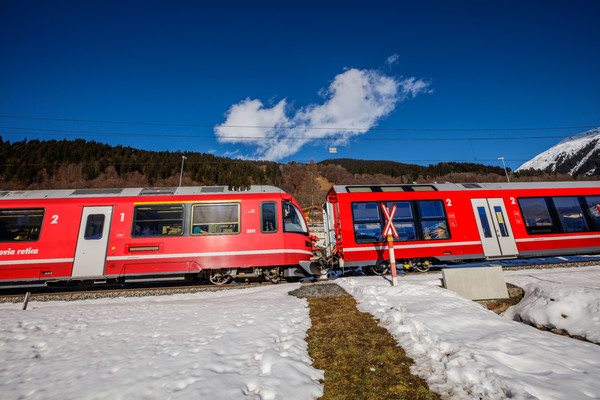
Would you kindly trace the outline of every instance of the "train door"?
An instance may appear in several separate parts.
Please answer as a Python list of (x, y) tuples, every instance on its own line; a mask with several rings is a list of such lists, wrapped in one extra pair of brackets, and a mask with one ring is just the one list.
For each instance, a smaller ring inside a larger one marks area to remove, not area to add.
[(336, 245), (335, 227), (334, 214), (334, 204), (328, 201), (323, 205), (323, 217), (325, 237), (324, 242), (325, 240), (326, 256), (330, 258)]
[(102, 206), (98, 207), (84, 207), (83, 209), (76, 249), (72, 276), (73, 278), (94, 277), (103, 276), (106, 260), (111, 218), (112, 216), (112, 206)]
[(507, 257), (516, 256), (518, 252), (516, 244), (509, 220), (506, 217), (507, 215), (505, 207), (501, 198), (490, 198), (486, 199), (471, 199), (473, 209), (484, 251), (485, 256), (489, 258), (498, 257)]

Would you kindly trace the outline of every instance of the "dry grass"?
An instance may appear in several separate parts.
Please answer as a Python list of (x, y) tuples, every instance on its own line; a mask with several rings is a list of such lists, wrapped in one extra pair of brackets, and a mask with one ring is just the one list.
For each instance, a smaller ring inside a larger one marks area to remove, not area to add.
[(357, 311), (355, 300), (350, 296), (330, 296), (309, 299), (312, 326), (308, 333), (309, 353), (314, 360), (313, 367), (325, 370), (324, 395), (321, 399), (438, 399), (437, 395), (429, 391), (426, 383), (420, 378), (411, 374), (409, 368), (413, 362), (396, 343), (385, 329), (378, 326), (373, 318), (368, 314)]

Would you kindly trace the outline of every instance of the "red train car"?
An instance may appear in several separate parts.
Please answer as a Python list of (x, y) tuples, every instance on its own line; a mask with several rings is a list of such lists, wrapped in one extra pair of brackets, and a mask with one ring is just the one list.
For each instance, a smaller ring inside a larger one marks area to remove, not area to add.
[(309, 267), (313, 247), (304, 217), (296, 201), (280, 189), (270, 186), (253, 186), (247, 191), (235, 191), (219, 186), (148, 189), (135, 188), (0, 192), (0, 281), (108, 280), (150, 276), (173, 275), (209, 279), (216, 284), (226, 283), (237, 277), (262, 278), (275, 282), (285, 277), (302, 277), (321, 273)]
[(334, 186), (328, 193), (324, 209), (326, 255), (329, 262), (344, 268), (370, 267), (372, 273), (384, 273), (389, 265), (388, 246), (382, 234), (386, 221), (382, 209), (383, 204), (389, 208), (396, 207), (393, 223), (399, 237), (394, 240), (395, 258), (406, 266), (427, 267), (430, 263), (504, 259), (524, 257), (594, 253), (600, 252), (600, 182), (559, 182), (555, 183), (481, 183), (451, 184)]

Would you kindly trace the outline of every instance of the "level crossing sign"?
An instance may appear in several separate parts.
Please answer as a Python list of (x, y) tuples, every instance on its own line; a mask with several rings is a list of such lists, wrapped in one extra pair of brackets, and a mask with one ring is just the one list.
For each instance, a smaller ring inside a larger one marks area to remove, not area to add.
[(382, 209), (385, 215), (386, 219), (386, 223), (385, 228), (383, 232), (383, 236), (387, 237), (389, 254), (389, 259), (392, 276), (392, 286), (397, 286), (397, 276), (395, 256), (394, 249), (394, 244), (392, 236), (397, 239), (399, 237), (396, 229), (393, 223), (395, 212), (396, 214), (396, 206), (395, 204), (390, 211), (382, 202)]
[(385, 230), (384, 228), (383, 235), (385, 237), (392, 236), (397, 239), (399, 238), (396, 228), (393, 222), (396, 211), (396, 205), (394, 205), (390, 211), (383, 203), (382, 208), (385, 215), (386, 221)]

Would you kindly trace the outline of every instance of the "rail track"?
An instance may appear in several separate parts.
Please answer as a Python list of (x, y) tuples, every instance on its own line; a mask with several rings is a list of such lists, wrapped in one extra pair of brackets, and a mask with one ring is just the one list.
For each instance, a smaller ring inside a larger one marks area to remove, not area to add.
[[(271, 284), (267, 282), (244, 282), (218, 286), (207, 283), (173, 279), (165, 280), (155, 280), (133, 281), (116, 284), (101, 283), (85, 285), (55, 285), (47, 286), (40, 284), (29, 286), (25, 285), (0, 287), (0, 303), (22, 303), (26, 293), (31, 292), (30, 301), (66, 301), (105, 298), (154, 296), (168, 295), (184, 293), (211, 292), (223, 290), (232, 290)], [(600, 260), (590, 261), (572, 261), (502, 266), (504, 270), (510, 270), (581, 267), (600, 264)], [(410, 274), (437, 273), (440, 268), (433, 268), (427, 272), (406, 272)], [(359, 275), (354, 271), (342, 276)], [(335, 280), (335, 277), (328, 280)]]

